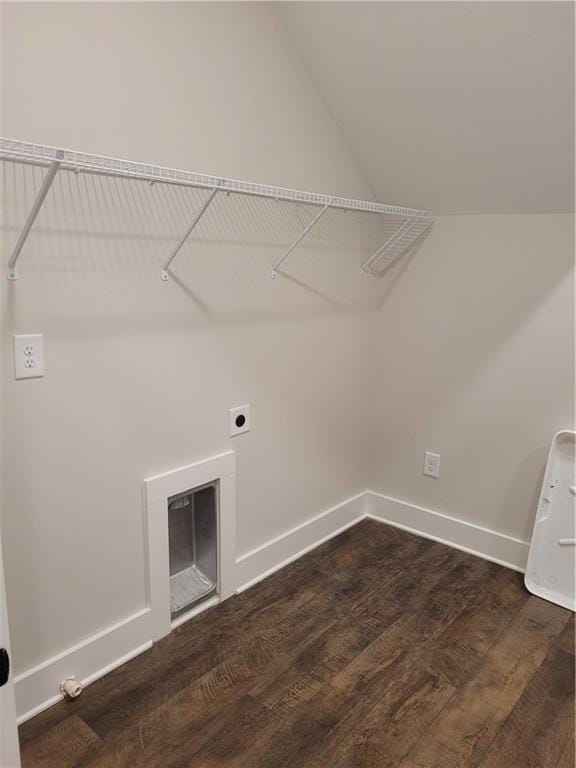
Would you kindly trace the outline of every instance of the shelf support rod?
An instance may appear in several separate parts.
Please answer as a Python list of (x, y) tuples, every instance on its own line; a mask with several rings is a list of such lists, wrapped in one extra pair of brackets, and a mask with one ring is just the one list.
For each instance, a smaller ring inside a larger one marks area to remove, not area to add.
[(54, 179), (61, 165), (61, 161), (54, 161), (51, 164), (43, 180), (39, 191), (18, 238), (8, 262), (7, 274), (8, 280), (14, 281), (18, 279), (17, 263), (19, 256), (36, 218), (48, 193)]
[(196, 215), (186, 232), (173, 250), (170, 256), (163, 266), (161, 272), (161, 280), (166, 281), (169, 279), (169, 269), (174, 259), (191, 234), (210, 205), (220, 188), (213, 188), (210, 194)]
[(293, 251), (323, 215), (330, 206), (332, 204), (326, 204), (305, 228), (292, 244), (281, 257), (273, 266), (272, 276), (276, 278), (277, 271), (279, 267), (284, 261)]

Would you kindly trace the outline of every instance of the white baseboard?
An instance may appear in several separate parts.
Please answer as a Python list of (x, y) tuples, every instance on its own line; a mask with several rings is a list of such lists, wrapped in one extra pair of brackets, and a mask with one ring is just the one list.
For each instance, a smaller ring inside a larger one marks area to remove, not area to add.
[[(70, 648), (15, 677), (18, 724), (22, 723), (61, 700), (58, 688), (60, 681), (69, 676), (74, 676), (85, 686), (151, 647), (153, 634), (151, 610), (147, 607), (122, 621), (95, 634)], [(236, 559), (234, 577), (236, 593), (242, 591), (364, 518), (366, 493), (362, 492)], [(214, 605), (217, 600), (210, 600), (188, 614), (182, 621)]]
[[(515, 538), (450, 516), (377, 493), (365, 490), (235, 559), (235, 592), (241, 592), (367, 517), (445, 544), (521, 572), (525, 570), (528, 552), (528, 543)], [(73, 675), (85, 685), (95, 680), (151, 647), (153, 634), (149, 607), (140, 611), (15, 677), (16, 698), (19, 724), (61, 700), (58, 690), (59, 681)], [(215, 601), (208, 601), (199, 611), (213, 605)]]
[(135, 656), (151, 647), (150, 632), (150, 608), (145, 608), (129, 617), (103, 630), (14, 678), (19, 725), (62, 699), (58, 691), (60, 681), (69, 676), (75, 676), (84, 686), (106, 674)]
[(491, 529), (485, 528), (463, 520), (378, 493), (370, 491), (367, 494), (366, 505), (367, 517), (371, 518), (418, 535), (447, 545), (520, 572), (525, 572), (529, 543)]
[(243, 555), (236, 559), (237, 586), (236, 593), (241, 592), (297, 559), (358, 522), (366, 516), (366, 492), (364, 491), (348, 499)]

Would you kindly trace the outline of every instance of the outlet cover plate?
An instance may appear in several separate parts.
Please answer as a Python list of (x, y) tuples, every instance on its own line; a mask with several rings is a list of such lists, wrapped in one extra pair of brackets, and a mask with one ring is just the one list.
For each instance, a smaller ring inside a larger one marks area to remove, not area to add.
[(440, 458), (440, 454), (433, 453), (426, 451), (424, 459), (424, 467), (423, 471), (425, 475), (435, 478), (439, 478)]
[(13, 336), (14, 344), (14, 367), (16, 380), (32, 378), (39, 378), (44, 376), (43, 334), (16, 334)]
[(250, 408), (249, 404), (244, 405), (229, 409), (229, 436), (231, 437), (250, 431)]

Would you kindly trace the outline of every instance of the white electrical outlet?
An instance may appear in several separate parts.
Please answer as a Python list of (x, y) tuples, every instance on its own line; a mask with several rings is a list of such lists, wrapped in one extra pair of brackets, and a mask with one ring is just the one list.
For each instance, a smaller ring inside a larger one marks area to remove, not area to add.
[(440, 455), (435, 453), (425, 452), (424, 461), (424, 469), (423, 471), (425, 475), (435, 478), (439, 478), (440, 459)]
[(14, 359), (15, 379), (35, 378), (44, 377), (43, 335), (39, 334), (29, 334), (27, 335), (14, 335)]
[(236, 407), (229, 410), (229, 433), (230, 437), (250, 431), (250, 405), (245, 405)]

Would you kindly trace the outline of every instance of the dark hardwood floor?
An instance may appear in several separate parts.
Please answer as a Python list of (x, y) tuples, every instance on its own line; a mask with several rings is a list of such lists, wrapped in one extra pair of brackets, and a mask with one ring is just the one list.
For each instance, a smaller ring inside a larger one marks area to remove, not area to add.
[(526, 593), (521, 575), (469, 555), (374, 522), (364, 521), (246, 592), (196, 617), (139, 657), (86, 688), (80, 699), (58, 704), (20, 727), (24, 768), (212, 768), (219, 766), (250, 768), (540, 768), (574, 768), (574, 619), (570, 612)]

